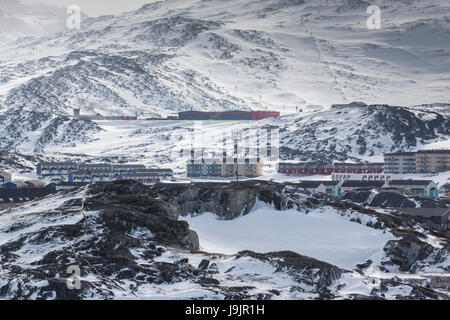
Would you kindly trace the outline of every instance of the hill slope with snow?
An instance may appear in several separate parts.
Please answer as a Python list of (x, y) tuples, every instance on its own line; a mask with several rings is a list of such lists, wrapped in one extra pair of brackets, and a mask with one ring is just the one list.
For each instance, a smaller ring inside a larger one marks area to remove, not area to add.
[[(286, 159), (318, 159), (328, 152), (330, 159), (344, 160), (355, 155), (365, 157), (396, 149), (412, 149), (432, 143), (448, 142), (448, 76), (450, 72), (449, 21), (447, 16), (450, 8), (446, 1), (374, 1), (382, 9), (382, 29), (370, 31), (366, 26), (368, 2), (360, 0), (315, 1), (291, 0), (231, 1), (169, 0), (145, 5), (141, 9), (116, 16), (105, 16), (84, 20), (81, 30), (71, 30), (38, 38), (28, 38), (0, 48), (0, 119), (2, 123), (0, 148), (29, 153), (44, 153), (50, 148), (82, 147), (85, 143), (94, 141), (106, 130), (102, 124), (71, 118), (72, 108), (81, 108), (83, 114), (121, 115), (138, 113), (147, 116), (166, 116), (182, 110), (274, 109), (288, 115), (298, 106), (302, 112), (277, 122), (284, 133), (282, 147)], [(362, 100), (376, 108), (355, 108), (351, 111), (330, 109), (331, 104)], [(384, 104), (404, 107), (420, 105), (412, 112), (388, 107)], [(136, 146), (132, 140), (126, 144)]]
[(0, 43), (2, 46), (8, 43), (16, 41), (23, 38), (42, 36), (53, 33), (65, 31), (66, 27), (66, 21), (68, 16), (65, 9), (54, 6), (46, 5), (41, 3), (29, 4), (16, 0), (0, 0)]

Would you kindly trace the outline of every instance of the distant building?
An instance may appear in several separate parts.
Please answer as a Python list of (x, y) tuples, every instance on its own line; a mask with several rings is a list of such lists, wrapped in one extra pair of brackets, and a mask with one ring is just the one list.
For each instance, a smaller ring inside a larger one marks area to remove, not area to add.
[(309, 162), (300, 162), (296, 163), (288, 162), (282, 162), (278, 164), (278, 173), (281, 173), (289, 175), (330, 175), (333, 171), (333, 164), (321, 164)]
[(341, 190), (342, 194), (348, 191), (352, 191), (358, 189), (378, 189), (382, 188), (385, 184), (385, 181), (378, 181), (374, 180), (372, 181), (352, 180), (347, 180), (343, 182), (341, 186)]
[(0, 171), (0, 186), (11, 181), (12, 179), (12, 175), (5, 171)]
[[(187, 176), (190, 177), (198, 177), (207, 176), (208, 169), (207, 171), (208, 166), (204, 163), (194, 163), (189, 162), (188, 164), (187, 162)], [(214, 174), (212, 174), (211, 177), (216, 177), (220, 176), (220, 170)], [(221, 164), (220, 167), (221, 169)]]
[(324, 193), (330, 196), (333, 196), (338, 197), (341, 195), (342, 191), (342, 187), (343, 181), (321, 181), (321, 183), (317, 189), (318, 192)]
[(385, 173), (401, 174), (410, 173), (435, 173), (450, 170), (450, 150), (420, 150), (416, 152), (404, 152), (388, 153), (384, 155), (385, 167)]
[(186, 112), (179, 112), (178, 117), (179, 120), (261, 120), (267, 118), (276, 117), (280, 117), (280, 112), (276, 111), (237, 111), (215, 112), (188, 111)]
[(78, 169), (78, 164), (73, 162), (39, 162), (37, 165), (36, 171), (38, 175), (46, 176), (53, 175), (68, 175), (69, 171), (74, 171)]
[(384, 155), (385, 173), (400, 174), (416, 173), (416, 154), (413, 152), (398, 152), (394, 153), (388, 153)]
[(252, 177), (262, 176), (262, 172), (263, 164), (261, 160), (253, 159), (233, 159), (224, 162), (217, 159), (204, 159), (202, 163), (197, 163), (191, 160), (187, 164), (187, 177), (235, 177), (237, 176)]
[(399, 213), (414, 217), (422, 222), (429, 223), (433, 224), (438, 226), (445, 231), (450, 230), (450, 208), (393, 208), (398, 213)]
[(12, 181), (5, 183), (3, 186), (3, 188), (15, 189), (18, 188), (28, 188), (28, 185), (23, 181)]
[(28, 188), (44, 188), (46, 185), (46, 183), (42, 181), (36, 180), (27, 180), (29, 181), (25, 181), (25, 185), (26, 184)]
[(421, 150), (416, 153), (416, 172), (421, 173), (433, 173), (445, 171), (450, 170), (450, 150)]
[(89, 184), (89, 182), (62, 182), (55, 184), (56, 191), (64, 190), (68, 190), (85, 186)]
[(247, 159), (245, 160), (239, 160), (235, 163), (223, 163), (221, 167), (221, 177), (231, 177), (240, 176), (253, 177), (262, 176), (262, 169), (263, 165), (261, 161), (256, 161), (252, 162)]
[(311, 193), (318, 192), (326, 194), (330, 196), (338, 197), (342, 194), (341, 188), (343, 181), (328, 181), (312, 180), (306, 181), (302, 181), (295, 183), (291, 183), (296, 187), (303, 190), (311, 192)]
[(187, 164), (187, 176), (190, 177), (203, 177), (201, 176), (207, 177), (205, 176), (212, 177), (220, 177), (222, 172), (222, 161), (221, 161), (217, 159), (207, 159), (211, 161), (209, 161), (200, 163), (196, 163), (193, 161), (189, 161)]
[(157, 173), (150, 173), (146, 172), (148, 173), (140, 173), (124, 174), (120, 174), (117, 178), (117, 180), (131, 180), (139, 182), (145, 185), (151, 185), (160, 182), (160, 175)]
[(112, 181), (113, 179), (113, 175), (111, 171), (112, 170), (107, 170), (95, 169), (89, 168), (89, 170), (82, 171), (80, 170), (72, 172), (69, 173), (68, 178), (68, 182), (70, 183), (85, 182), (92, 183), (104, 181)]
[(81, 111), (80, 108), (73, 108), (73, 117), (78, 118), (92, 120), (138, 120), (138, 118), (137, 114), (133, 115), (122, 115), (104, 116), (98, 113), (94, 115), (81, 115)]
[(18, 185), (15, 183), (11, 181), (9, 182), (5, 183), (1, 186), (3, 187), (1, 188), (12, 189), (18, 188)]
[(88, 172), (88, 173), (96, 171), (109, 171), (110, 174), (112, 171), (112, 164), (108, 163), (99, 163), (89, 164), (83, 163), (85, 164), (80, 164), (78, 167), (78, 171)]
[(175, 176), (174, 175), (174, 173), (172, 169), (166, 168), (147, 168), (143, 167), (145, 168), (137, 168), (134, 170), (132, 170), (132, 172), (139, 173), (154, 173), (158, 174), (161, 178), (166, 178)]
[(141, 170), (145, 170), (146, 169), (145, 165), (139, 164), (119, 164), (117, 165), (112, 165), (112, 169), (113, 173), (132, 173), (141, 172)]
[(20, 203), (30, 201), (36, 198), (43, 197), (54, 193), (57, 191), (54, 184), (50, 184), (42, 188), (17, 188), (17, 186), (10, 188), (0, 188), (0, 203)]
[(436, 184), (431, 180), (415, 180), (409, 179), (411, 180), (394, 180), (388, 181), (386, 185), (387, 187), (404, 189), (412, 193), (412, 194), (430, 197), (434, 198), (438, 198), (438, 190)]
[(319, 192), (318, 189), (319, 187), (322, 183), (322, 181), (301, 181), (297, 183), (293, 183), (293, 185), (300, 189), (302, 189), (313, 193), (314, 192)]
[(90, 182), (90, 178), (88, 178), (88, 173), (84, 171), (72, 171), (74, 172), (69, 172), (68, 177), (68, 182), (70, 183), (89, 182)]
[(91, 183), (106, 181), (112, 181), (113, 179), (113, 174), (108, 170), (92, 170), (89, 174)]
[(358, 174), (367, 173), (378, 174), (383, 172), (384, 168), (383, 169), (384, 163), (333, 163), (335, 164), (327, 163), (303, 162), (294, 163), (290, 162), (280, 162), (278, 166), (278, 172), (283, 173), (289, 175), (312, 175), (351, 174)]
[(333, 166), (333, 173), (337, 173), (358, 174), (378, 174), (383, 173), (384, 169), (384, 163), (333, 163), (332, 168)]
[(69, 162), (40, 162), (37, 166), (37, 174), (44, 176), (66, 176), (69, 183), (93, 183), (103, 181), (111, 181), (117, 179), (119, 175), (144, 173), (155, 174), (162, 178), (173, 177), (173, 173), (172, 169), (164, 168), (146, 168), (145, 165), (139, 164), (122, 164), (100, 163), (81, 163), (81, 164)]

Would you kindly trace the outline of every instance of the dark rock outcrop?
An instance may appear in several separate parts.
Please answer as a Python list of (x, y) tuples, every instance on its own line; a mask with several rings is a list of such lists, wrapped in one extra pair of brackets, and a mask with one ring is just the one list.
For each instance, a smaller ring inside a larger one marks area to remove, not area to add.
[(435, 199), (428, 197), (414, 195), (404, 190), (384, 190), (378, 191), (363, 189), (357, 189), (359, 190), (347, 191), (342, 195), (342, 199), (351, 201), (355, 203), (363, 204), (375, 208), (413, 208), (417, 207), (426, 208), (444, 208), (450, 206), (450, 199)]
[[(343, 274), (348, 272), (328, 263), (288, 251), (263, 253), (242, 251), (226, 262), (231, 264), (226, 270), (219, 266), (223, 256), (199, 252), (199, 238), (186, 222), (178, 220), (178, 214), (200, 214), (204, 210), (212, 212), (222, 219), (231, 219), (242, 214), (248, 214), (258, 200), (264, 202), (279, 210), (290, 208), (306, 211), (327, 206), (349, 216), (349, 223), (364, 223), (358, 218), (351, 218), (351, 214), (366, 215), (377, 219), (376, 224), (370, 218), (367, 226), (391, 232), (399, 238), (388, 242), (385, 248), (386, 258), (382, 260), (382, 268), (397, 267), (399, 271), (412, 272), (418, 270), (426, 263), (442, 263), (448, 255), (448, 244), (439, 250), (424, 241), (424, 234), (414, 230), (416, 223), (399, 216), (386, 215), (350, 202), (345, 202), (320, 194), (309, 194), (297, 189), (296, 185), (259, 181), (225, 184), (158, 185), (149, 187), (131, 181), (119, 181), (109, 183), (100, 183), (89, 187), (84, 207), (86, 216), (81, 212), (83, 190), (74, 190), (61, 192), (53, 197), (67, 197), (67, 201), (55, 208), (29, 214), (25, 220), (20, 219), (0, 228), (3, 234), (17, 233), (21, 235), (0, 246), (0, 296), (15, 299), (105, 299), (138, 294), (141, 286), (175, 285), (180, 282), (197, 284), (204, 291), (225, 299), (268, 299), (280, 294), (280, 288), (261, 289), (253, 285), (263, 280), (259, 276), (250, 280), (251, 275), (241, 273), (240, 269), (247, 264), (246, 259), (254, 259), (263, 264), (270, 264), (277, 274), (288, 277), (293, 281), (288, 294), (311, 294), (318, 299), (333, 299), (340, 296), (341, 281)], [(72, 290), (67, 287), (67, 266), (80, 266), (81, 275), (89, 275), (90, 281), (82, 280), (80, 289)], [(409, 298), (439, 299), (445, 296), (433, 289), (414, 283), (411, 288), (415, 288)], [(23, 249), (38, 248), (31, 261), (23, 257)], [(353, 299), (380, 298), (386, 293), (382, 287), (379, 292), (375, 290), (372, 297), (354, 296)], [(196, 266), (192, 265), (190, 258), (194, 254), (201, 254), (201, 262)], [(372, 263), (368, 261), (357, 266), (361, 276)], [(422, 226), (427, 233), (445, 238), (434, 230)], [(33, 224), (42, 222), (42, 227), (30, 231)], [(436, 286), (445, 287), (446, 283), (436, 282)], [(238, 278), (242, 285), (235, 285)], [(395, 285), (386, 283), (387, 287)]]
[(333, 282), (335, 280), (339, 279), (344, 271), (337, 267), (328, 263), (308, 257), (289, 251), (271, 252), (263, 254), (250, 251), (241, 251), (236, 256), (237, 259), (248, 256), (259, 260), (269, 262), (277, 268), (277, 272), (283, 271), (292, 275), (298, 282), (313, 286), (317, 286), (317, 289), (330, 286)]

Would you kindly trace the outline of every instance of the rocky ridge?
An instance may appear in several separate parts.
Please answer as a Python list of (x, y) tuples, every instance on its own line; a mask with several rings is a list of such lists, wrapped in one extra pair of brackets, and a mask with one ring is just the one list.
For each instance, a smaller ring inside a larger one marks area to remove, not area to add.
[[(388, 242), (385, 247), (386, 258), (379, 267), (388, 274), (390, 269), (413, 273), (441, 263), (448, 257), (448, 240), (437, 231), (413, 222), (324, 196), (300, 192), (295, 186), (268, 182), (207, 185), (203, 184), (181, 185), (160, 185), (148, 187), (132, 182), (116, 182), (92, 185), (86, 190), (67, 191), (20, 207), (0, 211), (2, 241), (0, 245), (0, 296), (4, 298), (23, 299), (69, 299), (141, 297), (158, 297), (158, 293), (180, 298), (249, 299), (307, 298), (312, 299), (372, 299), (377, 298), (400, 299), (448, 299), (448, 277), (427, 277), (426, 282), (389, 277), (381, 280), (365, 274), (372, 262), (367, 261), (354, 270), (344, 270), (324, 262), (292, 252), (257, 253), (247, 250), (231, 256), (199, 252), (199, 238), (186, 222), (178, 220), (179, 215), (200, 214), (206, 210), (216, 213), (220, 219), (232, 219), (249, 213), (256, 200), (270, 204), (277, 210), (293, 208), (306, 213), (314, 207), (331, 206), (349, 217), (349, 223), (359, 223), (393, 232), (399, 239)], [(365, 296), (345, 291), (348, 278), (374, 284), (372, 292)], [(71, 265), (79, 265), (81, 269), (81, 290), (70, 290), (67, 286), (67, 268)], [(440, 245), (430, 245), (430, 238), (440, 237)], [(260, 271), (250, 276), (248, 267)], [(188, 290), (179, 296), (181, 286)], [(396, 291), (399, 287), (404, 289), (404, 294)]]

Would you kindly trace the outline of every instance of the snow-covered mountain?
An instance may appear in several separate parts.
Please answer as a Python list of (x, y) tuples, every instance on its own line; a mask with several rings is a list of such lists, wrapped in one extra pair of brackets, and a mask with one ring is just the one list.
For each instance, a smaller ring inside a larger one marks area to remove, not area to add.
[[(352, 160), (366, 160), (381, 161), (384, 153), (399, 150), (415, 150), (441, 143), (447, 147), (450, 136), (450, 119), (438, 112), (420, 110), (416, 108), (409, 108), (380, 105), (348, 104), (302, 114), (289, 114), (276, 119), (267, 119), (255, 122), (203, 122), (202, 127), (204, 138), (202, 144), (206, 157), (214, 157), (221, 156), (224, 136), (230, 137), (231, 130), (279, 130), (280, 144), (279, 155), (282, 160), (320, 161), (325, 162)], [(194, 128), (194, 122), (184, 121), (100, 121), (96, 122), (62, 115), (58, 116), (30, 111), (17, 112), (14, 108), (0, 116), (0, 120), (7, 125), (1, 129), (0, 143), (8, 150), (15, 149), (20, 153), (41, 155), (49, 159), (58, 159), (72, 157), (80, 160), (113, 161), (129, 161), (143, 163), (149, 166), (168, 166), (180, 174), (185, 173), (185, 164), (190, 154), (192, 140), (189, 136)], [(34, 126), (35, 122), (42, 123), (42, 127)], [(183, 158), (178, 152), (184, 149)]]
[(4, 45), (22, 38), (40, 36), (52, 33), (64, 31), (66, 27), (66, 21), (68, 16), (65, 9), (39, 3), (26, 3), (16, 0), (0, 0), (0, 45)]
[[(319, 159), (331, 161), (337, 159), (345, 160), (351, 155), (355, 157), (378, 156), (390, 151), (417, 149), (434, 141), (448, 140), (450, 136), (450, 119), (444, 115), (429, 109), (424, 111), (414, 108), (408, 108), (383, 105), (369, 105), (355, 103), (346, 105), (337, 105), (328, 110), (297, 118), (295, 122), (291, 124), (281, 125), (282, 130), (281, 151), (282, 158), (287, 159), (299, 158), (306, 161)], [(313, 151), (318, 153), (314, 156), (310, 156)]]
[[(382, 29), (370, 31), (366, 26), (368, 2), (354, 0), (318, 1), (289, 0), (231, 1), (169, 0), (148, 4), (137, 10), (117, 16), (106, 16), (84, 20), (81, 29), (52, 34), (39, 38), (28, 38), (0, 48), (0, 118), (2, 122), (0, 147), (27, 152), (44, 153), (48, 147), (80, 147), (112, 128), (108, 125), (70, 118), (73, 107), (79, 108), (86, 114), (120, 115), (124, 114), (167, 115), (182, 110), (275, 109), (289, 115), (298, 105), (302, 113), (280, 119), (286, 158), (318, 158), (309, 151), (333, 151), (333, 159), (346, 159), (348, 153), (365, 156), (398, 148), (409, 149), (424, 144), (448, 139), (447, 105), (435, 111), (434, 102), (448, 103), (450, 63), (449, 8), (447, 1), (374, 1), (382, 10)], [(360, 101), (380, 106), (373, 108), (355, 108), (350, 111), (329, 108), (332, 104)], [(414, 112), (391, 109), (383, 104), (403, 106), (423, 105)], [(127, 141), (129, 153), (137, 153), (136, 148), (130, 151), (130, 144), (136, 146), (135, 141)], [(404, 120), (396, 124), (397, 116)]]

